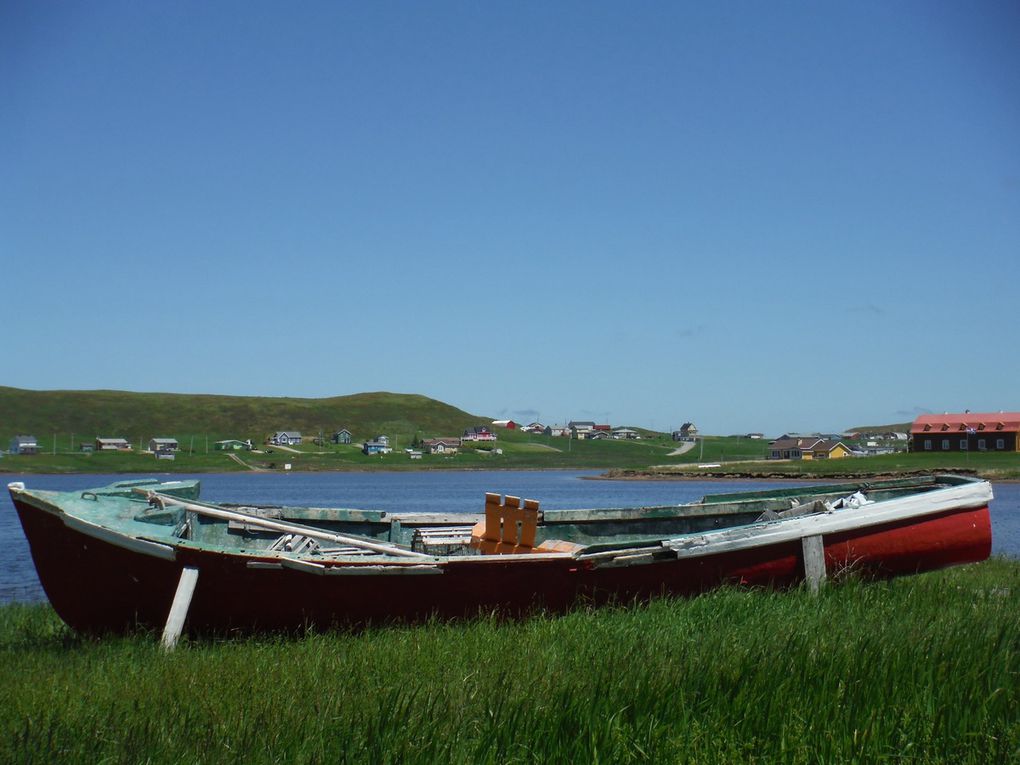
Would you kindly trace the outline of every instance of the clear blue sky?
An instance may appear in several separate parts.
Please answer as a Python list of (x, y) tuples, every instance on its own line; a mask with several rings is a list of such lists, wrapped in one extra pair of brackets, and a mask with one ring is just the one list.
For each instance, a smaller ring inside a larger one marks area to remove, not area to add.
[(1014, 2), (429, 3), (127, 2), (44, 3), (10, 0), (0, 5), (0, 277), (4, 291), (0, 384), (33, 389), (109, 389), (319, 397), (377, 390), (422, 393), (479, 414), (550, 422), (588, 418), (665, 429), (691, 419), (709, 433), (823, 429), (912, 419), (918, 411), (1020, 409), (1020, 6)]

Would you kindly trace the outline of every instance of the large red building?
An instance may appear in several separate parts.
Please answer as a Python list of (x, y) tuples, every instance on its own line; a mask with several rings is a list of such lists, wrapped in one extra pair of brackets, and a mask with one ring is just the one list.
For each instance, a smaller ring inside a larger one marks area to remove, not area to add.
[(910, 450), (914, 452), (949, 451), (1020, 451), (1020, 412), (975, 413), (967, 412), (960, 414), (928, 414), (919, 416), (912, 425)]

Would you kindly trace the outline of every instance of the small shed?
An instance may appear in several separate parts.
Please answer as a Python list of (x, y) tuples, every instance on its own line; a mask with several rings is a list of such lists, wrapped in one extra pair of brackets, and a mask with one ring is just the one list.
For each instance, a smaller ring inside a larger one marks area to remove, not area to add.
[(352, 433), (346, 427), (334, 432), (331, 440), (335, 444), (352, 444)]
[(34, 436), (28, 435), (17, 435), (11, 439), (9, 452), (12, 454), (25, 455), (31, 455), (38, 454), (39, 448), (37, 440)]
[(95, 447), (96, 451), (130, 451), (132, 447), (130, 443), (124, 438), (117, 438), (97, 437), (95, 440)]

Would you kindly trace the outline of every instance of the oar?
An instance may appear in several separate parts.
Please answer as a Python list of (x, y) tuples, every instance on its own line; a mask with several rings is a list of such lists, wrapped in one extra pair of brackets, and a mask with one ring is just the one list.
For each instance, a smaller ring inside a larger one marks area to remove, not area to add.
[(198, 514), (223, 520), (234, 520), (267, 529), (284, 533), (301, 534), (310, 538), (344, 544), (388, 555), (411, 558), (433, 560), (432, 556), (421, 554), (392, 545), (325, 531), (300, 524), (263, 518), (255, 515), (194, 502), (142, 488), (134, 488), (135, 492), (144, 496), (152, 503), (162, 506), (169, 504), (177, 505)]

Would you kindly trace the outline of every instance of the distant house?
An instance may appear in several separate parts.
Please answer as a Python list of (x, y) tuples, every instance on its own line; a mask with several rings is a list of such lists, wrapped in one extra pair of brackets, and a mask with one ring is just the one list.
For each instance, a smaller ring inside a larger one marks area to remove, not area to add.
[(852, 451), (840, 441), (813, 437), (801, 438), (780, 438), (771, 444), (768, 459), (775, 460), (783, 459), (802, 460), (837, 459), (853, 456)]
[(1020, 451), (1020, 412), (976, 413), (966, 412), (962, 414), (920, 415), (912, 424), (910, 450), (915, 452), (934, 451), (998, 451), (1015, 452)]
[(333, 434), (331, 439), (334, 444), (352, 444), (352, 434), (348, 429), (344, 428)]
[(587, 433), (584, 440), (602, 440), (609, 439), (610, 435), (606, 432), (601, 430), (594, 430)]
[(251, 449), (251, 441), (243, 441), (236, 439), (227, 439), (213, 443), (214, 450), (220, 450), (225, 451)]
[(534, 434), (544, 434), (547, 428), (542, 423), (538, 422), (533, 422), (521, 428), (522, 431)]
[(611, 432), (611, 426), (608, 424), (595, 424), (592, 429), (595, 431), (608, 433)]
[(792, 437), (784, 435), (770, 444), (770, 448), (768, 459), (772, 460), (789, 459), (801, 459), (802, 453), (802, 448), (807, 448), (819, 439), (813, 438), (806, 438)]
[(506, 429), (516, 429), (520, 426), (512, 420), (496, 420), (491, 423), (493, 427), (502, 427)]
[(840, 441), (828, 439), (823, 439), (818, 441), (806, 450), (802, 450), (802, 459), (806, 460), (839, 459), (853, 456), (852, 450)]
[[(391, 452), (392, 450), (389, 446), (387, 438), (385, 442), (378, 439), (376, 439), (364, 442), (362, 446), (362, 452), (366, 455), (387, 454)], [(386, 438), (384, 436), (380, 438)]]
[(634, 430), (626, 428), (617, 428), (612, 431), (612, 438), (617, 439), (636, 439), (639, 437), (639, 433)]
[(29, 435), (17, 435), (10, 440), (10, 454), (25, 455), (31, 455), (38, 454), (39, 448), (36, 437)]
[(282, 431), (276, 433), (269, 439), (269, 443), (276, 445), (290, 446), (302, 444), (302, 436), (300, 432), (292, 431)]
[(488, 427), (484, 426), (477, 426), (464, 430), (461, 441), (491, 442), (497, 440), (496, 435), (490, 431)]
[(687, 422), (682, 425), (680, 429), (672, 432), (671, 436), (674, 441), (690, 442), (695, 440), (699, 432), (696, 426), (692, 422)]
[(545, 435), (556, 437), (566, 437), (571, 435), (571, 430), (568, 426), (560, 425), (555, 425), (549, 426), (545, 429)]
[(426, 452), (430, 454), (438, 454), (449, 455), (458, 453), (461, 443), (460, 439), (454, 438), (438, 438), (434, 439), (428, 439), (423, 442), (423, 446)]
[(588, 434), (595, 430), (595, 423), (592, 421), (571, 421), (567, 424), (571, 437), (579, 439), (584, 439), (588, 437)]
[(155, 452), (175, 452), (179, 450), (179, 445), (177, 440), (172, 438), (151, 438), (148, 444), (148, 451)]
[(96, 451), (130, 451), (132, 447), (130, 443), (124, 438), (95, 438), (95, 447)]

